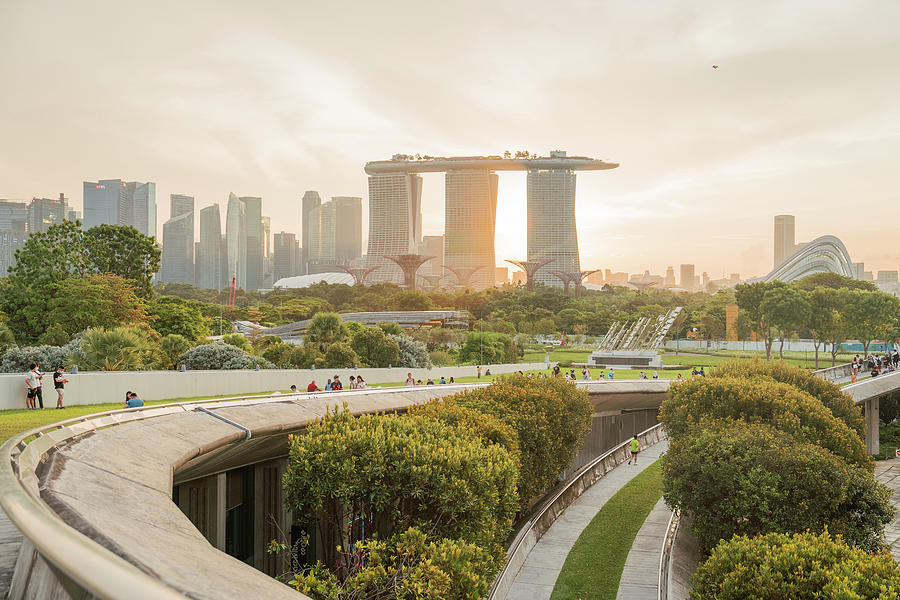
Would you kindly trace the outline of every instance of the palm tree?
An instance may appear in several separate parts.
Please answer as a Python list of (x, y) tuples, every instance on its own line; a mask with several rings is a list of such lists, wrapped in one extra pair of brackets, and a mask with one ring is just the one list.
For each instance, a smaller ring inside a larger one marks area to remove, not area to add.
[(156, 345), (139, 329), (134, 327), (117, 327), (112, 329), (96, 328), (88, 329), (83, 336), (80, 350), (71, 360), (85, 370), (115, 371), (138, 370), (148, 368)]

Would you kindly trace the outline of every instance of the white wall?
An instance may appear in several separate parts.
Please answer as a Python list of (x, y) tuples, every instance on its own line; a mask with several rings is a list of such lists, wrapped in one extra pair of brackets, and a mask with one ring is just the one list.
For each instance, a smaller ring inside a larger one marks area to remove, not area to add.
[[(315, 380), (319, 387), (323, 387), (329, 377), (339, 373), (345, 389), (349, 388), (349, 376), (361, 374), (369, 385), (406, 381), (406, 373), (411, 372), (414, 378), (426, 381), (429, 377), (436, 381), (442, 376), (448, 379), (476, 375), (476, 366), (458, 367), (435, 367), (431, 369), (385, 368), (295, 370), (234, 370), (200, 371), (84, 372), (67, 375), (65, 405), (74, 405), (124, 402), (125, 391), (136, 391), (144, 401), (210, 396), (256, 394), (288, 390), (293, 383), (303, 392), (311, 380)], [(0, 410), (25, 407), (25, 382), (23, 374), (0, 374)], [(482, 365), (482, 373), (489, 368), (492, 374), (544, 369), (545, 363), (521, 363), (501, 365)], [(56, 404), (56, 393), (53, 388), (52, 373), (47, 373), (43, 379), (44, 408), (53, 408)]]

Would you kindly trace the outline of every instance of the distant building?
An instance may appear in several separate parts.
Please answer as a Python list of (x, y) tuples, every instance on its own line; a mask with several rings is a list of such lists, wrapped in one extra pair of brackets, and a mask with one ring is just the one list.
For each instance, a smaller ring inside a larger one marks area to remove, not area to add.
[(224, 248), (221, 224), (220, 208), (217, 203), (199, 210), (199, 240), (195, 259), (196, 263), (196, 284), (202, 288), (219, 290), (226, 286), (226, 254)]
[(247, 228), (246, 205), (243, 199), (238, 197), (231, 192), (228, 199), (226, 221), (227, 270), (225, 274), (229, 283), (234, 277), (237, 287), (247, 290), (247, 273), (248, 264), (247, 257)]
[(792, 215), (776, 215), (774, 218), (774, 267), (776, 268), (794, 253), (795, 249), (795, 217)]
[(421, 268), (419, 273), (425, 275), (444, 276), (449, 274), (452, 279), (452, 274), (445, 273), (444, 267), (444, 236), (439, 235), (435, 236), (423, 236), (420, 248), (419, 253), (425, 256), (433, 256), (435, 258), (425, 263)]
[(898, 270), (881, 270), (877, 272), (877, 276), (876, 280), (877, 284), (881, 284), (898, 283)]
[(240, 197), (245, 207), (246, 231), (246, 284), (244, 289), (255, 290), (263, 288), (263, 284), (265, 268), (264, 254), (265, 246), (264, 231), (262, 211), (262, 199), (258, 197)]
[(28, 213), (26, 203), (0, 200), (0, 276), (5, 276), (10, 268), (15, 266), (15, 251), (24, 247), (28, 235), (27, 228)]
[(147, 236), (156, 237), (156, 212), (155, 183), (125, 182), (119, 179), (83, 182), (84, 227), (87, 229), (103, 224), (131, 226)]
[(686, 290), (692, 291), (696, 289), (696, 283), (695, 268), (694, 264), (680, 264), (680, 275), (679, 286)]
[(465, 269), (476, 269), (469, 282), (474, 289), (485, 289), (494, 286), (495, 278), (494, 269), (496, 265), (494, 248), (498, 177), (494, 172), (486, 170), (447, 170), (445, 178), (445, 227), (443, 261), (447, 267)]
[(360, 258), (362, 254), (362, 201), (361, 197), (343, 196), (334, 196), (330, 202), (334, 204), (336, 228), (335, 249), (335, 259), (340, 262), (347, 263)]
[(263, 289), (272, 289), (274, 281), (273, 276), (273, 257), (271, 247), (271, 218), (268, 216), (262, 216), (263, 243)]
[(301, 275), (300, 270), (301, 252), (295, 234), (283, 232), (274, 234), (273, 243), (273, 281), (276, 282), (284, 278)]
[(318, 192), (309, 190), (304, 193), (301, 203), (301, 238), (300, 242), (302, 250), (301, 261), (302, 274), (308, 273), (307, 264), (309, 258), (310, 236), (310, 228), (312, 224), (310, 217), (311, 212), (316, 208), (321, 205), (321, 198)]
[[(555, 270), (571, 272), (580, 271), (580, 261), (578, 248), (574, 206), (575, 200), (576, 178), (574, 170), (567, 168), (558, 169), (530, 169), (527, 175), (527, 260), (553, 259), (549, 264), (539, 269), (535, 275), (535, 282), (562, 288), (562, 282), (551, 272)], [(551, 157), (565, 157), (565, 153), (551, 152)]]
[(368, 176), (369, 198), (369, 233), (367, 257), (367, 265), (381, 267), (368, 276), (371, 282), (403, 282), (403, 273), (397, 265), (384, 257), (392, 255), (415, 253), (422, 236), (421, 198), (422, 186), (422, 177), (411, 173), (380, 173)]
[(511, 281), (511, 285), (520, 285), (525, 286), (527, 283), (527, 275), (524, 271), (519, 270), (512, 272)]
[(676, 280), (673, 266), (667, 267), (663, 282), (663, 286), (668, 288), (672, 287), (676, 287)]
[(495, 267), (495, 283), (502, 285), (509, 283), (509, 269), (506, 267)]
[(28, 229), (29, 233), (46, 232), (49, 227), (56, 224), (60, 224), (65, 220), (69, 219), (72, 212), (68, 204), (68, 200), (64, 194), (60, 193), (58, 198), (54, 199), (44, 198), (33, 198), (28, 205)]
[(190, 196), (171, 194), (170, 199), (170, 218), (163, 226), (163, 240), (160, 275), (160, 282), (173, 282), (194, 283), (194, 198)]
[(586, 283), (603, 286), (605, 282), (603, 272), (599, 270), (595, 272), (588, 275), (586, 279)]

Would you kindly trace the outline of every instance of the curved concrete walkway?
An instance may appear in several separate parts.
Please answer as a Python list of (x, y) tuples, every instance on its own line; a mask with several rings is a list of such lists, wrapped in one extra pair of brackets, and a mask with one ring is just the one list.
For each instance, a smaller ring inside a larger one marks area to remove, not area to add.
[(653, 508), (637, 534), (627, 557), (620, 581), (616, 600), (657, 600), (659, 592), (659, 577), (660, 557), (672, 512), (661, 498)]
[(638, 466), (625, 464), (619, 465), (590, 487), (557, 519), (532, 550), (516, 577), (506, 597), (510, 600), (548, 600), (567, 556), (582, 532), (605, 503), (629, 481), (660, 457), (668, 448), (668, 441), (664, 440), (640, 452)]

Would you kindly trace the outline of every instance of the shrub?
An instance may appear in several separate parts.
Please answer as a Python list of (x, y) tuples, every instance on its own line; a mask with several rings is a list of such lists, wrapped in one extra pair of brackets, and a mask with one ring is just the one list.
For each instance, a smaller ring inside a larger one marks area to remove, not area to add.
[(320, 352), (324, 352), (332, 343), (348, 340), (348, 331), (340, 314), (327, 312), (320, 312), (313, 317), (306, 330), (306, 344), (316, 344)]
[(853, 464), (870, 468), (872, 461), (866, 452), (864, 440), (843, 421), (834, 416), (819, 400), (792, 385), (759, 378), (747, 380), (728, 377), (693, 379), (672, 387), (660, 408), (659, 419), (664, 423), (671, 438), (679, 438), (689, 434), (692, 427), (712, 425), (712, 421), (723, 420), (727, 423), (735, 421), (768, 424), (803, 441), (820, 445)]
[(497, 444), (504, 447), (518, 463), (520, 459), (519, 443), (515, 430), (495, 417), (451, 402), (433, 401), (425, 404), (411, 407), (408, 414), (421, 416), (437, 420), (456, 428), (472, 437), (480, 439), (484, 444)]
[(398, 366), (412, 368), (428, 368), (433, 366), (431, 361), (425, 344), (405, 335), (399, 335), (389, 334), (389, 338), (393, 340), (397, 343), (399, 352), (398, 361)]
[(788, 535), (775, 533), (753, 537), (739, 536), (718, 545), (707, 560), (701, 564), (692, 579), (691, 600), (741, 600), (752, 598), (763, 600), (817, 598), (876, 599), (896, 599), (900, 593), (900, 567), (886, 550), (873, 554), (849, 546), (839, 537), (833, 537), (826, 532), (819, 534), (807, 532)]
[(564, 472), (584, 443), (584, 438), (590, 428), (593, 408), (584, 391), (560, 378), (530, 378), (518, 375), (496, 380), (489, 386), (460, 393), (443, 400), (493, 417), (512, 428), (516, 433), (521, 454), (521, 467), (518, 484), (521, 507), (528, 508), (532, 500), (543, 490), (555, 484), (560, 474)]
[(251, 349), (251, 345), (248, 339), (242, 335), (237, 333), (233, 333), (222, 336), (221, 341), (224, 343), (238, 348), (244, 351), (249, 352)]
[(429, 358), (432, 364), (438, 366), (447, 366), (455, 363), (453, 356), (449, 352), (442, 350), (434, 350), (429, 353)]
[(335, 342), (329, 346), (324, 356), (323, 367), (328, 368), (349, 368), (359, 364), (359, 359), (351, 346), (345, 342)]
[(442, 600), (467, 600), (487, 597), (499, 564), (495, 557), (477, 545), (447, 538), (434, 540), (417, 528), (410, 528), (383, 541), (374, 538), (357, 545), (356, 550), (361, 559), (349, 572), (343, 583), (320, 563), (307, 572), (296, 575), (288, 584), (317, 600), (330, 600), (338, 598), (416, 598)]
[(116, 327), (111, 329), (93, 328), (85, 331), (81, 340), (80, 348), (70, 359), (84, 370), (119, 371), (143, 370), (151, 367), (159, 346), (138, 327)]
[(371, 367), (399, 366), (399, 346), (397, 342), (386, 335), (382, 329), (375, 327), (366, 327), (354, 335), (351, 342), (351, 346), (362, 362)]
[(505, 334), (489, 332), (470, 332), (460, 350), (460, 357), (463, 362), (473, 362), (481, 364), (514, 363), (518, 360), (519, 351), (511, 337)]
[(182, 335), (174, 334), (168, 334), (160, 340), (160, 350), (164, 356), (165, 368), (178, 368), (178, 359), (188, 350), (194, 345)]
[(425, 417), (391, 415), (365, 415), (355, 418), (348, 411), (334, 412), (309, 427), (305, 435), (291, 437), (289, 464), (283, 479), (287, 505), (298, 515), (319, 515), (318, 529), (325, 551), (325, 565), (335, 565), (342, 558), (334, 552), (337, 546), (347, 548), (360, 537), (359, 527), (366, 519), (365, 531), (386, 539), (399, 528), (422, 525), (437, 538), (447, 537), (481, 545), (499, 556), (517, 504), (515, 485), (518, 473), (516, 463), (500, 445), (485, 446), (455, 428)]
[(155, 298), (150, 304), (149, 309), (150, 314), (157, 317), (152, 326), (162, 337), (171, 334), (181, 335), (192, 342), (210, 334), (208, 323), (201, 311), (202, 303), (192, 300), (187, 300), (176, 297), (163, 296)]
[(860, 409), (849, 395), (841, 391), (839, 387), (814, 375), (809, 371), (778, 362), (763, 361), (756, 359), (729, 361), (718, 367), (712, 373), (712, 377), (732, 377), (740, 379), (748, 379), (756, 377), (767, 377), (779, 382), (790, 384), (810, 394), (818, 399), (838, 418), (842, 420), (863, 439), (865, 435), (865, 422)]
[(31, 363), (37, 363), (41, 366), (41, 370), (47, 372), (53, 370), (60, 365), (67, 365), (71, 354), (77, 352), (80, 347), (80, 337), (65, 346), (14, 346), (6, 350), (0, 359), (0, 372), (9, 373), (23, 373), (29, 370)]
[(238, 347), (222, 342), (214, 342), (197, 346), (184, 353), (179, 359), (179, 363), (192, 370), (216, 370), (247, 369), (256, 367), (265, 368), (276, 368), (272, 363), (261, 357), (253, 357)]
[[(6, 323), (0, 322), (0, 351), (4, 351), (15, 345), (16, 341), (14, 335)], [(63, 342), (63, 344), (68, 341), (68, 335)]]
[(794, 438), (769, 426), (759, 424), (721, 423), (714, 429), (693, 429), (690, 435), (672, 439), (669, 450), (663, 457), (664, 495), (669, 506), (679, 506), (694, 518), (693, 530), (702, 548), (708, 550), (737, 534), (749, 535), (774, 532), (822, 531), (827, 525), (836, 533), (844, 533), (849, 543), (869, 549), (879, 546), (882, 528), (892, 517), (889, 494), (884, 486), (875, 482), (868, 472), (847, 464), (826, 449)]

